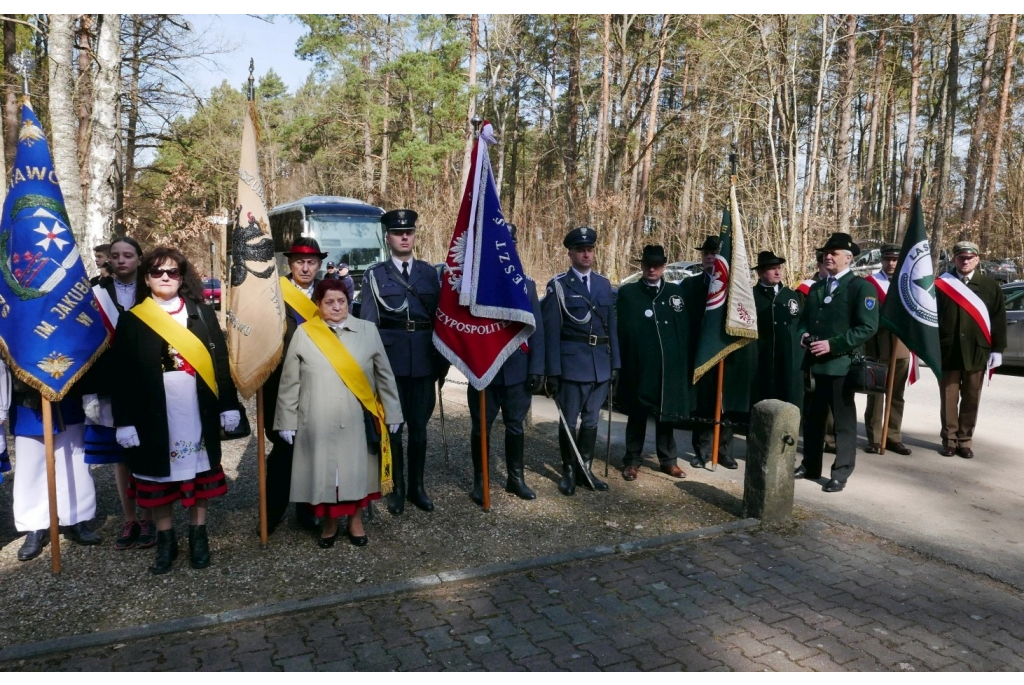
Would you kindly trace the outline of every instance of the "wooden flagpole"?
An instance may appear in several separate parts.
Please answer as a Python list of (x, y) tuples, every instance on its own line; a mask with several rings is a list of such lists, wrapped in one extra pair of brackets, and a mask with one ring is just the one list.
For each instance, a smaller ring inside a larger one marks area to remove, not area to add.
[(890, 417), (893, 390), (894, 386), (896, 357), (896, 349), (900, 342), (899, 338), (894, 335), (892, 337), (892, 346), (887, 372), (884, 412), (884, 417), (880, 440), (879, 454), (884, 455), (886, 451), (886, 447), (888, 432), (888, 425)]
[(263, 388), (259, 387), (256, 394), (257, 418), (257, 447), (260, 531), (261, 546), (265, 548), (268, 544), (268, 532), (266, 486), (265, 438), (264, 427), (265, 420), (263, 394)]
[(480, 428), (481, 450), (482, 483), (483, 493), (483, 511), (490, 512), (489, 479), (488, 446), (486, 408), (486, 387), (479, 392), (479, 414)]
[(724, 359), (718, 362), (717, 377), (717, 384), (714, 431), (713, 436), (712, 467), (713, 471), (717, 470), (717, 466), (719, 453), (719, 442), (721, 426), (720, 424), (722, 411), (722, 400), (724, 377)]
[[(59, 574), (61, 570), (61, 558), (59, 538), (59, 522), (55, 467), (55, 451), (53, 431), (53, 421), (52, 404), (45, 396), (42, 400), (43, 433), (46, 461), (47, 485), (50, 520), (51, 568), (52, 574)], [(72, 474), (68, 474), (69, 479)]]

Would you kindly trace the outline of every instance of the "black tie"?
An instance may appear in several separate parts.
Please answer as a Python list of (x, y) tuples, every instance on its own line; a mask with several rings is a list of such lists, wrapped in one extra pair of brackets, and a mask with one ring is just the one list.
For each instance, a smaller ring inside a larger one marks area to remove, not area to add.
[(827, 294), (831, 294), (832, 291), (837, 281), (835, 277), (830, 276), (827, 280)]
[(402, 275), (405, 280), (408, 281), (409, 277), (409, 273), (408, 262), (403, 262), (402, 269)]
[(584, 286), (588, 291), (589, 292), (588, 276), (584, 275), (581, 279)]

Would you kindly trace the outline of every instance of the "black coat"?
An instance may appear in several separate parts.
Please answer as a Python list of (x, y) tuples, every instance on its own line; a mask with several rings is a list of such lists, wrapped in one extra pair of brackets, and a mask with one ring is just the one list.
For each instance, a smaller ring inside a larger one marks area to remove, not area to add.
[(799, 343), (800, 294), (782, 285), (776, 295), (774, 288), (764, 286), (759, 283), (753, 287), (758, 319), (757, 363), (751, 395), (751, 405), (765, 399), (779, 399), (802, 408), (804, 392), (801, 368), (804, 352)]
[(528, 352), (524, 352), (521, 347), (515, 349), (503, 364), (492, 381), (490, 386), (510, 386), (525, 383), (529, 375), (544, 376), (545, 367), (545, 346), (544, 324), (534, 280), (527, 278), (526, 284), (536, 324), (533, 332), (527, 342)]
[[(170, 450), (163, 376), (162, 359), (166, 352), (167, 342), (129, 310), (120, 316), (114, 342), (114, 356), (118, 360), (120, 381), (115, 385), (112, 393), (114, 422), (117, 427), (135, 426), (141, 446), (124, 450), (125, 459), (132, 472), (141, 476), (166, 477), (170, 475)], [(197, 375), (197, 389), (204, 444), (212, 467), (219, 466), (221, 457), (220, 434), (220, 413), (240, 409), (236, 388), (230, 375), (227, 344), (217, 322), (216, 314), (211, 307), (186, 300), (187, 326), (212, 353), (219, 397)], [(203, 320), (198, 314), (202, 308)]]

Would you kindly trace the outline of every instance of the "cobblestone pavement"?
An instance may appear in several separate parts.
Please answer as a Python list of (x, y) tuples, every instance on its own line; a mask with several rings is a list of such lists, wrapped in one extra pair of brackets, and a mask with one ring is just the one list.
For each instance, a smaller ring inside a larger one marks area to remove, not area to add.
[(661, 670), (960, 671), (1024, 669), (1024, 596), (1011, 588), (840, 525), (811, 522), (782, 533), (761, 532), (737, 533), (629, 554), (619, 554), (285, 616), (154, 638), (0, 666), (20, 670)]

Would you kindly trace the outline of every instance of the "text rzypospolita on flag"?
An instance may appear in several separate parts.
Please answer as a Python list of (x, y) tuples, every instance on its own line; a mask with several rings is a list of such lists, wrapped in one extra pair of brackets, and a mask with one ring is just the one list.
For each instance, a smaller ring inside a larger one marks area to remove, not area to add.
[(441, 275), (441, 293), (435, 319), (433, 339), (435, 346), (443, 356), (464, 374), (475, 389), (481, 390), (488, 385), (514, 350), (526, 342), (536, 325), (526, 285), (526, 277), (502, 213), (488, 153), (488, 145), (496, 142), (491, 125), (485, 122), (480, 137), (475, 141), (467, 183), (445, 265)]
[(38, 391), (49, 401), (58, 402), (107, 346), (108, 332), (103, 322), (72, 232), (45, 135), (26, 97), (22, 102), (17, 149), (0, 225), (0, 331), (0, 340), (14, 375)]

